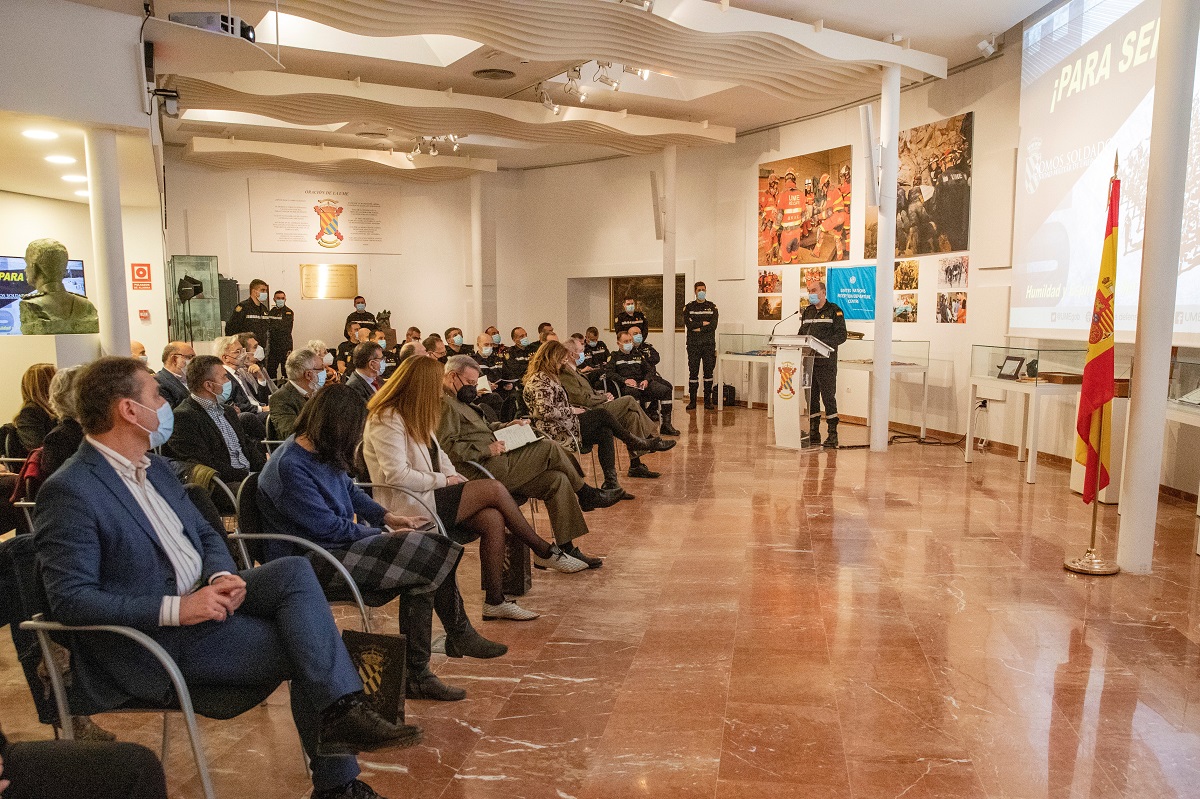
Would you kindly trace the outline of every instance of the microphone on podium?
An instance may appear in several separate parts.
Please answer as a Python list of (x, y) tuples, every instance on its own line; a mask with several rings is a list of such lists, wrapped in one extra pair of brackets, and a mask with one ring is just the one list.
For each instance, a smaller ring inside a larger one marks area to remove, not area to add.
[(770, 335), (774, 335), (775, 331), (782, 322), (795, 316), (800, 313), (800, 309), (797, 309), (796, 311), (778, 321), (773, 327)]

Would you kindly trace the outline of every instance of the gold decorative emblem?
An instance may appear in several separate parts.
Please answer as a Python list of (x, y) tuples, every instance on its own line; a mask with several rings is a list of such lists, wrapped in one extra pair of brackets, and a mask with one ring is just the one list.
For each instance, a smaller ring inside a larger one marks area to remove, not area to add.
[(789, 400), (795, 396), (794, 379), (797, 369), (792, 362), (785, 362), (776, 369), (779, 374), (779, 385), (776, 392), (782, 400)]
[(361, 651), (359, 655), (358, 672), (364, 686), (364, 694), (369, 695), (376, 693), (381, 687), (383, 671), (387, 662), (387, 655), (382, 649), (370, 648)]
[(316, 236), (316, 240), (319, 245), (326, 248), (336, 248), (342, 243), (344, 236), (339, 230), (339, 217), (344, 210), (334, 199), (321, 199), (313, 209), (319, 219), (319, 230)]

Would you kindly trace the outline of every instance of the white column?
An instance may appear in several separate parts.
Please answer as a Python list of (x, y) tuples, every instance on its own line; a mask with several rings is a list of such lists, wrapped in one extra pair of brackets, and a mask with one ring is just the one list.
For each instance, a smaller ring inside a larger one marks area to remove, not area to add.
[(896, 65), (886, 65), (883, 72), (880, 130), (881, 151), (881, 174), (879, 190), (876, 291), (873, 356), (874, 377), (870, 402), (870, 450), (877, 452), (886, 451), (888, 441), (892, 348), (892, 307), (896, 234), (896, 192), (898, 173), (899, 110), (901, 68)]
[(663, 337), (659, 349), (661, 357), (658, 373), (675, 387), (676, 380), (674, 362), (676, 334), (675, 307), (676, 241), (676, 194), (677, 146), (669, 145), (664, 149), (663, 256)]
[(90, 128), (85, 135), (85, 148), (88, 178), (90, 216), (96, 279), (94, 288), (89, 293), (98, 313), (101, 350), (103, 354), (128, 356), (130, 352), (130, 332), (127, 294), (125, 288), (126, 270), (124, 253), (118, 158), (115, 131)]
[(1189, 133), (1200, 22), (1200, 4), (1193, 0), (1162, 0), (1158, 51), (1141, 278), (1127, 439), (1139, 445), (1128, 448), (1122, 489), (1117, 564), (1126, 572), (1145, 575), (1151, 571), (1158, 502), (1182, 226), (1186, 172), (1189, 147)]
[(464, 334), (465, 343), (473, 345), (476, 337), (484, 331), (483, 312), (483, 266), (482, 201), (482, 177), (478, 173), (470, 177), (471, 229), (470, 263), (471, 269), (472, 305), (470, 314), (471, 326), (469, 332)]

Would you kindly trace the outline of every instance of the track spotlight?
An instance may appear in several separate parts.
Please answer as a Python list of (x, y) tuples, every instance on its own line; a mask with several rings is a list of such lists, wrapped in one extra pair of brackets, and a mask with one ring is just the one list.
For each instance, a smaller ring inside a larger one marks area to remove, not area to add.
[(554, 103), (544, 85), (540, 82), (535, 89), (536, 95), (538, 100), (546, 109), (551, 111), (555, 115), (559, 115), (561, 110), (559, 105)]
[(636, 68), (628, 65), (624, 65), (623, 68), (624, 73), (635, 75), (643, 80), (648, 80), (650, 74), (650, 70)]
[(611, 62), (601, 61), (597, 61), (597, 71), (593, 79), (596, 82), (607, 86), (614, 91), (619, 91), (620, 87), (620, 81), (608, 75), (607, 70), (612, 66)]
[(625, 4), (633, 6), (647, 12), (652, 12), (654, 5), (654, 0), (618, 0), (619, 3), (625, 5)]
[(994, 35), (987, 39), (982, 40), (977, 44), (977, 48), (983, 57), (985, 59), (989, 58), (998, 51), (995, 41), (995, 37)]

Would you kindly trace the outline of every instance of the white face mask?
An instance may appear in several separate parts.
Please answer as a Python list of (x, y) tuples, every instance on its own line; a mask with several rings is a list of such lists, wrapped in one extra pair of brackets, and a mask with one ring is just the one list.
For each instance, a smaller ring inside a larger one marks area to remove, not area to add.
[(332, 366), (334, 363), (334, 356), (330, 353), (326, 352), (323, 357), (323, 362), (325, 366)]
[(481, 355), (486, 358), (491, 356), (493, 352), (493, 347), (489, 346), (485, 346), (481, 348)]
[(256, 347), (256, 348), (253, 354), (254, 359), (257, 361), (261, 361), (265, 360), (265, 349), (260, 345)]

